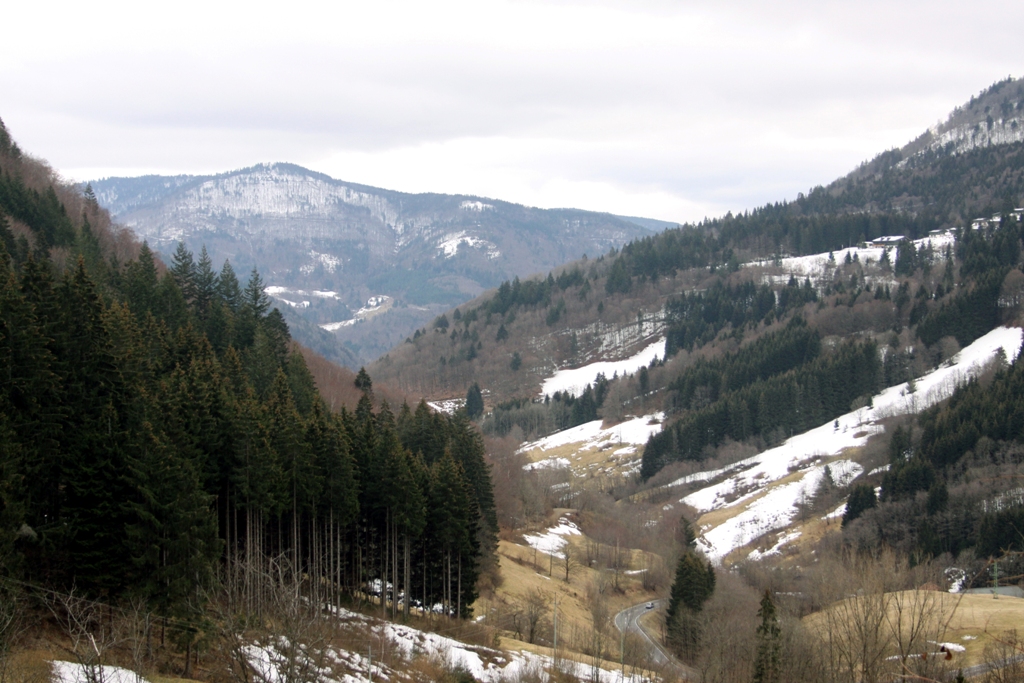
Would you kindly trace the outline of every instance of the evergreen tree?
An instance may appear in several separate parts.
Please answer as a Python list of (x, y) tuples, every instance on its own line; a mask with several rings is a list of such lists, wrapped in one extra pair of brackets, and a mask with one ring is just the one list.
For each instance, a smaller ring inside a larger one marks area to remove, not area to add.
[(781, 681), (781, 631), (776, 613), (776, 608), (771, 596), (770, 591), (766, 590), (760, 604), (760, 608), (758, 612), (761, 622), (756, 631), (757, 643), (757, 652), (754, 667), (753, 683), (776, 683)]
[(698, 652), (703, 634), (703, 629), (699, 616), (705, 603), (713, 594), (716, 581), (713, 567), (710, 562), (703, 562), (693, 550), (686, 550), (680, 558), (671, 590), (669, 605), (666, 612), (666, 618), (669, 644), (686, 661), (692, 661)]
[(480, 388), (478, 384), (474, 382), (469, 388), (467, 393), (465, 407), (467, 416), (474, 420), (482, 416), (484, 409), (484, 404)]
[(217, 280), (217, 293), (221, 300), (232, 314), (236, 314), (240, 311), (243, 300), (243, 294), (237, 277), (229, 261), (225, 260), (223, 267)]
[(126, 268), (124, 280), (124, 287), (125, 297), (132, 311), (137, 317), (142, 318), (146, 313), (154, 311), (158, 281), (158, 276), (153, 253), (144, 241), (137, 259), (130, 262)]
[(93, 594), (112, 595), (120, 593), (132, 580), (122, 561), (130, 555), (122, 530), (135, 520), (131, 504), (135, 497), (132, 423), (136, 417), (134, 410), (139, 404), (138, 397), (124, 381), (112, 355), (109, 338), (104, 327), (102, 304), (85, 270), (84, 261), (79, 260), (78, 267), (62, 284), (59, 294), (62, 311), (66, 325), (63, 350), (66, 373), (63, 378), (66, 405), (70, 408), (64, 432), (74, 437), (63, 444), (66, 456), (63, 475), (66, 497), (62, 512), (65, 526), (58, 532), (71, 562), (68, 566), (69, 579)]
[(169, 271), (173, 278), (186, 302), (190, 304), (196, 300), (197, 294), (197, 274), (193, 254), (185, 247), (184, 242), (179, 242), (172, 259), (172, 264)]
[(366, 371), (365, 367), (361, 367), (354, 381), (355, 387), (364, 393), (364, 395), (372, 394), (372, 381), (369, 375)]
[(195, 298), (193, 303), (196, 313), (201, 320), (205, 320), (209, 315), (218, 292), (218, 285), (217, 276), (212, 267), (212, 262), (204, 245), (201, 249), (200, 257), (195, 266), (194, 277)]
[(854, 486), (850, 493), (842, 520), (842, 526), (845, 527), (851, 522), (859, 517), (867, 510), (877, 506), (877, 499), (875, 491), (871, 485), (862, 483)]

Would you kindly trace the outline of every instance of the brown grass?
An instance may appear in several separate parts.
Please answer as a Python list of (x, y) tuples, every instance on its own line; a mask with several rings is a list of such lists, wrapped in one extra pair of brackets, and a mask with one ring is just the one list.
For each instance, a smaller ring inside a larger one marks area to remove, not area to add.
[[(1005, 632), (1011, 630), (1024, 631), (1024, 599), (980, 594), (952, 594), (941, 592), (937, 594), (946, 625), (943, 642), (956, 643), (966, 648), (965, 652), (954, 655), (953, 663), (957, 666), (969, 666), (983, 662), (985, 647), (1002, 639)], [(813, 627), (823, 621), (822, 612), (805, 616), (805, 622)], [(908, 595), (919, 591), (907, 591)], [(974, 639), (964, 640), (964, 636)]]

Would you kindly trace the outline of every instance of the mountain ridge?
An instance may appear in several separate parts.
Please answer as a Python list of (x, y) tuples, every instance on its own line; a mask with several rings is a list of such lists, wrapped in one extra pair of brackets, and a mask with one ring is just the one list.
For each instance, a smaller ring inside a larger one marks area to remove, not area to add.
[[(499, 284), (502, 279), (546, 271), (579, 256), (605, 252), (652, 231), (634, 219), (578, 209), (541, 209), (475, 195), (430, 193), (412, 194), (344, 181), (289, 163), (270, 163), (214, 175), (107, 178), (90, 183), (100, 204), (167, 256), (179, 240), (196, 253), (205, 244), (216, 263), (229, 258), (238, 269), (259, 268), (279, 299), (312, 324), (333, 326), (334, 333), (359, 362), (372, 360), (438, 313)], [(369, 299), (383, 295), (395, 300), (388, 319), (338, 327)], [(289, 295), (293, 289), (332, 292), (333, 296), (307, 302)], [(334, 359), (353, 365), (347, 354), (334, 353)]]

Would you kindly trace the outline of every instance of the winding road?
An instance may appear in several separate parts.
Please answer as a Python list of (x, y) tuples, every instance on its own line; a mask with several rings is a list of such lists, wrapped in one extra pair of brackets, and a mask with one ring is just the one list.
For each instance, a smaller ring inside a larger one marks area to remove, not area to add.
[[(685, 679), (688, 673), (685, 667), (676, 660), (656, 639), (651, 637), (644, 629), (640, 623), (640, 617), (652, 610), (647, 609), (648, 602), (643, 602), (621, 611), (614, 617), (614, 623), (619, 632), (625, 634), (633, 633), (640, 636), (643, 641), (649, 645), (650, 661), (660, 668), (667, 666), (672, 668)], [(667, 605), (667, 599), (653, 601), (654, 608), (661, 608)]]

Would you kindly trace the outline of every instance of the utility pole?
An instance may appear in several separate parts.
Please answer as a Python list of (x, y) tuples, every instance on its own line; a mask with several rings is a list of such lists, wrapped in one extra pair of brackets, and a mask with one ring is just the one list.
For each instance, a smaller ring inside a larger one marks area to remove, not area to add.
[(372, 645), (368, 645), (368, 674), (369, 682), (372, 683), (373, 679), (372, 672)]
[(624, 681), (624, 644), (625, 630), (624, 628), (620, 630), (620, 681)]

